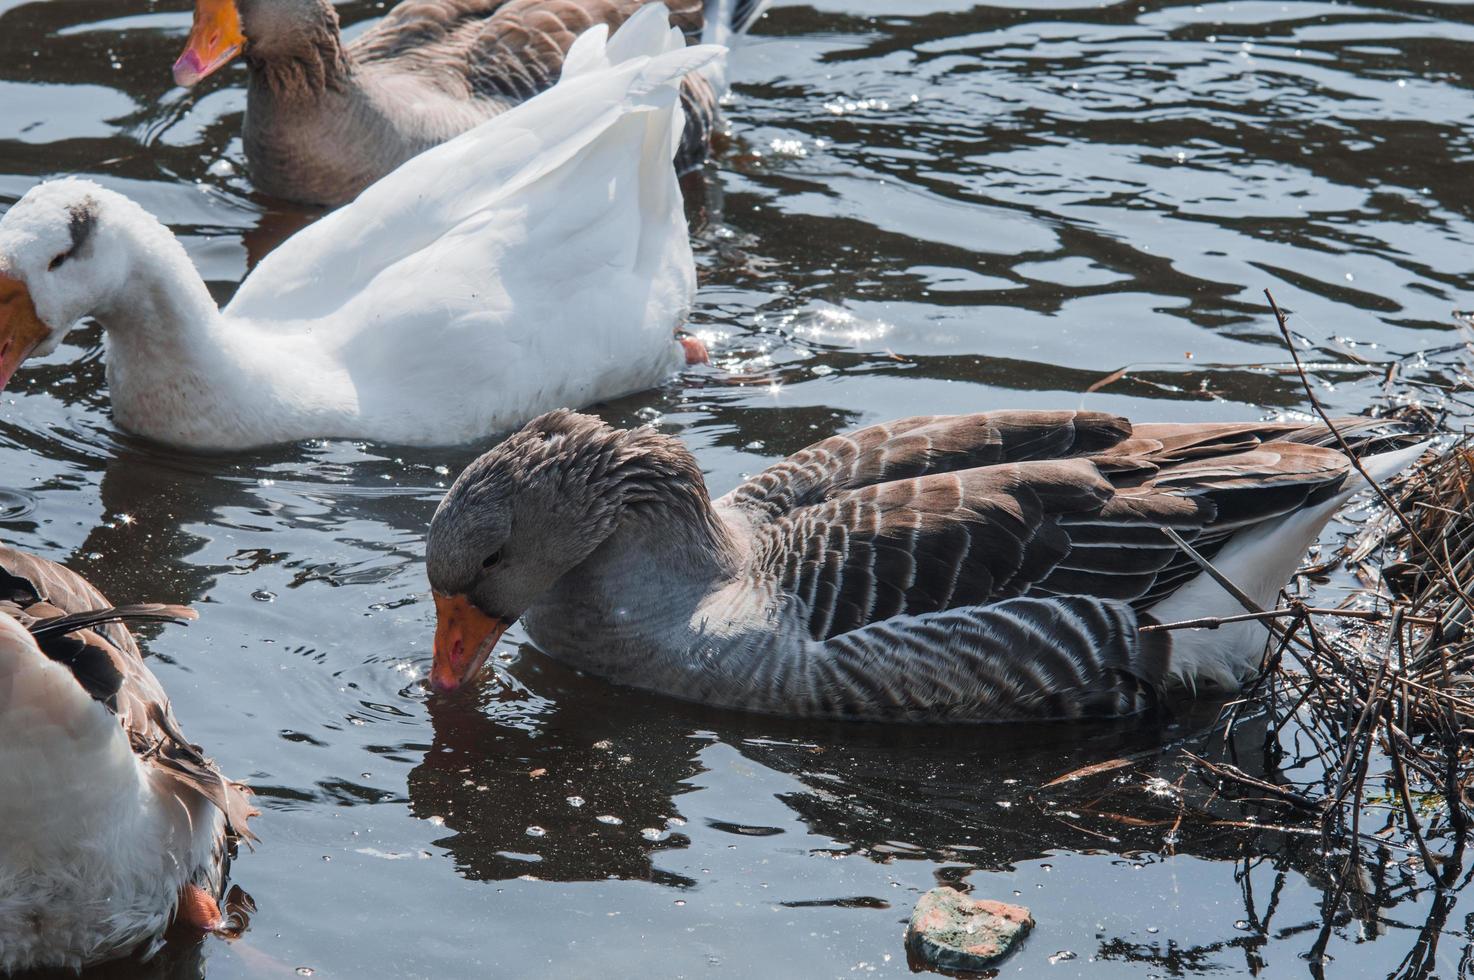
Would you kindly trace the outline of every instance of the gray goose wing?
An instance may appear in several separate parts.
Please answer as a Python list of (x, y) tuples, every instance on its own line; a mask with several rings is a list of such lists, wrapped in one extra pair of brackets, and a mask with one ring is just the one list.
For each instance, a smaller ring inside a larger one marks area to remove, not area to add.
[[(480, 96), (510, 105), (522, 102), (551, 87), (559, 79), (567, 52), (578, 35), (596, 24), (607, 24), (612, 33), (646, 3), (661, 0), (412, 0), (395, 7), (379, 24), (349, 45), (349, 55), (357, 63), (394, 62), (400, 68), (434, 78), (468, 96)], [(718, 112), (717, 95), (703, 78), (692, 75), (681, 86), (687, 122), (676, 164), (683, 171), (703, 161)], [(681, 29), (692, 43), (699, 39), (703, 25), (703, 0), (666, 0), (672, 24)]]
[(822, 640), (892, 616), (932, 612), (1020, 596), (1086, 595), (1124, 601), (1143, 611), (1180, 583), (1179, 572), (1197, 569), (1160, 531), (1169, 526), (1211, 554), (1236, 531), (1275, 519), (1336, 494), (1351, 470), (1342, 453), (1304, 441), (1278, 441), (1276, 437), (1305, 431), (1295, 426), (1144, 425), (1083, 413), (998, 413), (1008, 418), (979, 416), (908, 420), (823, 441), (768, 469), (720, 500), (722, 505), (757, 518), (751, 567), (773, 587), (803, 603), (809, 635)]
[(717, 502), (741, 511), (756, 522), (769, 522), (800, 508), (823, 502), (837, 494), (867, 486), (1002, 463), (1071, 458), (1103, 451), (1129, 437), (1132, 425), (1123, 418), (1100, 413), (1063, 411), (1003, 411), (963, 415), (911, 417), (874, 425), (817, 442), (756, 474)]
[[(464, 76), (474, 82), (479, 93), (524, 100), (557, 82), (567, 51), (578, 34), (599, 23), (607, 24), (612, 32), (649, 0), (410, 0), (396, 5), (379, 23), (349, 44), (350, 56), (358, 63), (397, 61)], [(702, 30), (703, 14), (701, 0), (668, 0), (671, 22), (695, 41)]]
[[(1071, 432), (1059, 441), (1075, 458), (996, 463), (841, 489), (848, 481), (980, 455), (975, 451), (896, 454), (850, 447), (825, 451), (841, 464), (816, 469), (812, 450), (770, 483), (759, 478), (744, 486), (763, 492), (748, 506), (782, 513), (756, 530), (751, 567), (756, 586), (785, 606), (824, 653), (805, 668), (818, 674), (801, 683), (809, 712), (820, 715), (920, 713), (930, 717), (1027, 717), (1117, 713), (1139, 707), (1162, 682), (1168, 665), (1164, 644), (1142, 641), (1134, 628), (1139, 616), (1199, 572), (1159, 529), (1169, 526), (1211, 556), (1237, 531), (1276, 519), (1336, 494), (1351, 471), (1348, 459), (1333, 450), (1304, 441), (1272, 441), (1297, 427), (1143, 426), (1123, 431), (1105, 447)], [(998, 456), (1031, 452), (1044, 441), (1003, 439)], [(1100, 434), (1109, 428), (1088, 418), (1086, 432)], [(933, 424), (917, 421), (909, 433)]]
[(222, 811), (230, 834), (254, 840), (247, 823), (257, 812), (250, 804), (248, 788), (225, 779), (215, 764), (181, 734), (165, 691), (146, 665), (125, 621), (179, 621), (196, 618), (192, 611), (183, 606), (149, 604), (115, 607), (95, 587), (71, 570), (42, 558), (0, 545), (0, 613), (11, 615), (30, 631), (44, 655), (67, 666), (82, 687), (118, 717), (136, 753), (171, 779), (179, 788), (199, 794)]
[(752, 568), (765, 584), (797, 604), (810, 637), (823, 641), (889, 618), (981, 605), (1022, 596), (1086, 595), (1128, 601), (1146, 596), (1158, 573), (1170, 566), (1177, 549), (1157, 529), (1167, 525), (1193, 541), (1214, 521), (1214, 508), (1207, 499), (1145, 489), (1129, 496), (1119, 492), (1095, 461), (1084, 458), (999, 464), (896, 481), (839, 493), (822, 503), (799, 508), (763, 528), (755, 535)]
[(973, 606), (880, 621), (823, 641), (805, 665), (781, 705), (783, 711), (811, 717), (934, 722), (1012, 721), (1124, 716), (1144, 710), (1156, 703), (1169, 663), (1168, 642), (1162, 634), (1138, 634), (1136, 618), (1126, 604), (1084, 596), (1010, 598), (985, 606)]

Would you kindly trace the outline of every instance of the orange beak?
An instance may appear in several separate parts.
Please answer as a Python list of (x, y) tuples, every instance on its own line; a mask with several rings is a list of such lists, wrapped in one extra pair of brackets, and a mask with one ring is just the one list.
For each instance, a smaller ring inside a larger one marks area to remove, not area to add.
[(481, 667), (498, 640), (511, 624), (511, 620), (490, 617), (475, 607), (465, 595), (445, 596), (434, 594), (437, 613), (437, 627), (434, 644), (434, 658), (431, 676), (431, 687), (440, 692), (454, 691), (473, 676)]
[(186, 87), (192, 86), (228, 63), (241, 51), (246, 39), (241, 30), (238, 11), (233, 0), (196, 0), (193, 25), (185, 49), (173, 66), (173, 74), (176, 84)]
[(0, 272), (0, 391), (8, 383), (15, 370), (50, 332), (40, 319), (26, 285), (13, 277)]

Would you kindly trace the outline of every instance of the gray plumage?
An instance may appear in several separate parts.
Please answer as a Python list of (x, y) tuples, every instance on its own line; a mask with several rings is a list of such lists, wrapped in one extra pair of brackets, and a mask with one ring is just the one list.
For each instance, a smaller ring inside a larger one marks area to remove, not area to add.
[[(1199, 577), (1200, 569), (1159, 530), (1170, 526), (1208, 556), (1281, 522), (1313, 514), (1311, 536), (1353, 486), (1351, 465), (1324, 428), (1270, 423), (1138, 425), (1100, 413), (1019, 411), (905, 419), (826, 439), (768, 468), (713, 502), (694, 460), (680, 442), (647, 429), (615, 430), (588, 416), (559, 411), (538, 419), (462, 472), (435, 515), (427, 546), (428, 574), (437, 593), (465, 595), (488, 616), (521, 620), (538, 646), (561, 661), (618, 682), (720, 706), (805, 717), (984, 721), (1130, 714), (1175, 684), (1211, 686), (1214, 667), (1175, 657), (1169, 634), (1137, 632), (1157, 605)], [(1360, 453), (1411, 442), (1396, 423), (1349, 420), (1342, 427)], [(1295, 541), (1279, 589), (1309, 542)]]
[[(346, 44), (340, 36), (338, 15), (329, 0), (237, 0), (249, 73), (244, 143), (253, 182), (263, 192), (287, 199), (325, 205), (343, 204), (408, 159), (545, 90), (558, 80), (566, 53), (577, 35), (597, 24), (607, 24), (612, 32), (649, 0), (404, 0), (370, 29)], [(704, 162), (718, 115), (717, 96), (706, 79), (692, 74), (681, 87), (687, 122), (676, 160), (678, 171), (687, 172)], [(673, 23), (695, 41), (703, 29), (702, 0), (666, 0)], [(734, 15), (749, 18), (761, 10), (744, 3)]]

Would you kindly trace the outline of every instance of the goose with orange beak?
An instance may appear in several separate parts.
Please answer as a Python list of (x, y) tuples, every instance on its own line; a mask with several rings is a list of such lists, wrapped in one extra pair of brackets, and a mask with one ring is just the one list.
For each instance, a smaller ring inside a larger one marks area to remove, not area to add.
[[(327, 206), (343, 204), (410, 158), (528, 100), (558, 83), (578, 33), (599, 25), (613, 33), (649, 6), (659, 7), (683, 33), (683, 42), (721, 42), (752, 24), (768, 0), (407, 0), (351, 40), (342, 38), (337, 10), (330, 0), (195, 0), (193, 28), (172, 72), (180, 86), (192, 86), (243, 54), (249, 74), (243, 142), (252, 180), (258, 190), (283, 199)], [(680, 91), (686, 122), (675, 161), (679, 173), (695, 169), (706, 161), (726, 82), (715, 64), (687, 75)]]
[(431, 681), (439, 692), (471, 681), (508, 623), (519, 620), (538, 649), (568, 666), (614, 682), (709, 705), (804, 718), (956, 723), (1122, 716), (1148, 710), (1161, 699), (1232, 693), (1259, 673), (1270, 633), (1262, 622), (1232, 622), (1211, 631), (1141, 632), (1142, 624), (1232, 617), (1244, 607), (1165, 535), (1164, 526), (1208, 553), (1227, 579), (1246, 584), (1248, 603), (1269, 608), (1333, 513), (1369, 478), (1387, 480), (1423, 452), (1426, 437), (1397, 420), (1341, 419), (1335, 428), (1291, 422), (1138, 423), (1100, 412), (1005, 411), (898, 419), (828, 438), (783, 459), (713, 501), (696, 460), (680, 441), (650, 427), (617, 430), (590, 416), (560, 410), (541, 417), (471, 464), (456, 480), (433, 516), (425, 559), (439, 617)]
[(538, 606), (550, 591), (578, 594), (582, 588), (576, 571), (621, 523), (623, 500), (609, 489), (617, 485), (617, 461), (607, 458), (597, 479), (579, 479), (587, 473), (567, 474), (560, 465), (593, 428), (569, 412), (556, 412), (536, 420), (468, 467), (451, 487), (432, 520), (426, 550), (427, 569), (437, 614), (431, 685), (438, 693), (456, 691), (475, 677), (505, 631), (531, 609), (531, 629), (540, 621)]
[(31, 356), (43, 356), (55, 349), (72, 323), (89, 312), (89, 287), (78, 280), (77, 271), (86, 268), (85, 276), (113, 274), (97, 261), (95, 212), (83, 201), (75, 201), (46, 216), (22, 212), (0, 222), (0, 390), (4, 389), (21, 363)]

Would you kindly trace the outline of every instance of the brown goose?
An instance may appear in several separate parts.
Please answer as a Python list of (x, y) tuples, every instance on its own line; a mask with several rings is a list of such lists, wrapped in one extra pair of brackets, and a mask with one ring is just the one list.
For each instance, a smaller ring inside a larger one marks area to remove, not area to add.
[(238, 838), (254, 839), (246, 824), (254, 814), (246, 788), (231, 782), (181, 734), (164, 691), (144, 663), (124, 621), (178, 621), (195, 618), (188, 608), (162, 605), (113, 606), (82, 577), (49, 561), (0, 546), (0, 974), (35, 968), (78, 968), (134, 953), (152, 955), (173, 920), (208, 931), (220, 923), (218, 905), (228, 854)]
[[(173, 70), (177, 83), (189, 87), (243, 53), (249, 72), (243, 140), (253, 182), (263, 192), (289, 200), (324, 205), (341, 205), (412, 157), (553, 86), (572, 42), (584, 30), (602, 23), (612, 32), (649, 0), (404, 0), (376, 25), (348, 43), (341, 38), (337, 13), (330, 0), (196, 0), (193, 31)], [(687, 122), (675, 161), (681, 173), (703, 163), (717, 116), (717, 93), (708, 75), (692, 73), (680, 89)], [(694, 40), (706, 30), (706, 40), (720, 42), (730, 29), (743, 32), (761, 12), (766, 0), (706, 0), (715, 20), (707, 21), (700, 0), (667, 0), (672, 22)]]
[[(560, 410), (537, 419), (463, 471), (433, 516), (425, 557), (439, 617), (431, 682), (439, 691), (457, 688), (476, 672), (503, 631), (519, 618), (541, 650), (573, 666), (621, 683), (713, 705), (801, 717), (973, 721), (1117, 715), (1140, 711), (1167, 689), (1231, 691), (1254, 674), (1265, 644), (1266, 628), (1252, 621), (1213, 631), (1138, 633), (1139, 624), (1239, 613), (1240, 606), (1159, 530), (1174, 528), (1262, 604), (1271, 603), (1331, 515), (1361, 482), (1325, 427), (1288, 424), (1142, 424), (1098, 413), (1013, 411), (901, 420), (826, 439), (772, 466), (713, 502), (695, 460), (679, 441), (648, 428), (618, 431), (590, 417)], [(1360, 419), (1341, 424), (1374, 479), (1399, 471), (1420, 449), (1397, 424)]]

